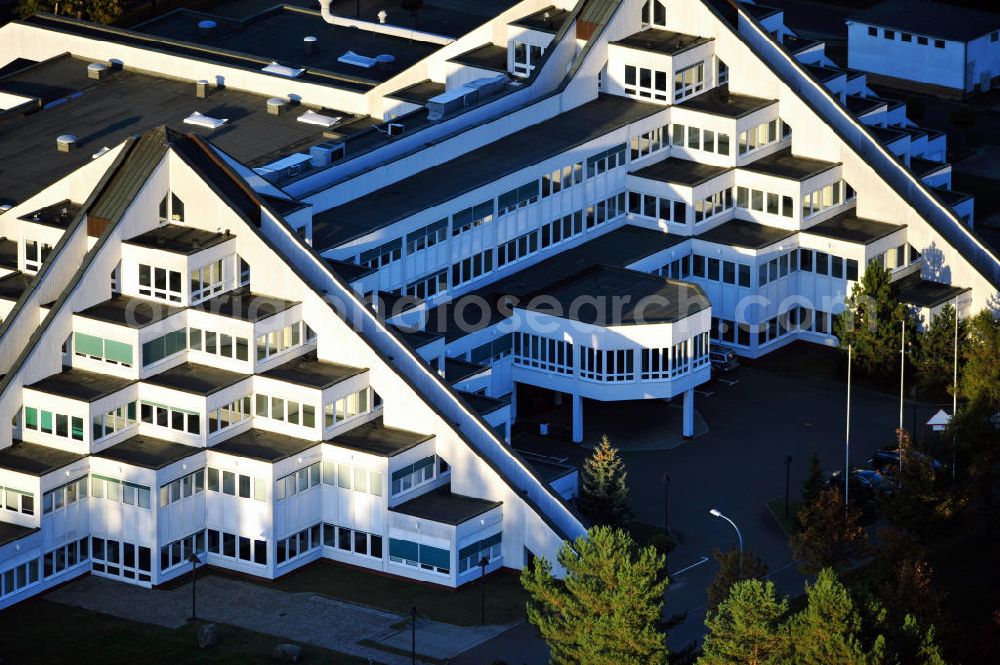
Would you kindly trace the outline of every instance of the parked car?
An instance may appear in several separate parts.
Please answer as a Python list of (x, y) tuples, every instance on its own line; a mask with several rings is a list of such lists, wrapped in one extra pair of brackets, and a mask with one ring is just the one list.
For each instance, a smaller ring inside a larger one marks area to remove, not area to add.
[(720, 346), (714, 346), (710, 348), (709, 355), (713, 375), (732, 372), (739, 366), (739, 359), (736, 353), (732, 350), (726, 347)]
[[(868, 504), (874, 504), (880, 496), (891, 494), (893, 489), (892, 482), (880, 473), (869, 469), (851, 469), (849, 483), (849, 501), (861, 501)], [(843, 492), (843, 472), (838, 470), (832, 473), (827, 483), (828, 487), (836, 487)]]
[[(900, 461), (899, 447), (885, 447), (875, 452), (868, 462), (870, 468), (883, 474), (892, 474), (898, 470)], [(942, 463), (926, 454), (916, 450), (911, 450), (911, 454), (920, 459), (928, 460), (935, 473), (940, 471), (945, 467)]]

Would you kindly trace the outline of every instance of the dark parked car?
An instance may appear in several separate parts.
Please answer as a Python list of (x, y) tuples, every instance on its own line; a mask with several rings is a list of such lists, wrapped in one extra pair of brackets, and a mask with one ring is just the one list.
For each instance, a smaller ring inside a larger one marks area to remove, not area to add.
[[(890, 480), (877, 471), (866, 469), (852, 469), (849, 484), (849, 501), (861, 501), (865, 503), (874, 503), (882, 495), (891, 494), (893, 488)], [(843, 472), (838, 470), (832, 473), (826, 485), (837, 487), (843, 494)]]
[(723, 346), (715, 345), (710, 348), (709, 357), (711, 364), (713, 376), (734, 371), (739, 365), (739, 360), (737, 354), (732, 350)]
[[(900, 462), (900, 455), (898, 447), (887, 447), (876, 451), (872, 457), (867, 461), (870, 468), (883, 474), (891, 474), (898, 471)], [(911, 454), (920, 459), (929, 460), (935, 474), (943, 469), (942, 463), (919, 451), (911, 450)]]

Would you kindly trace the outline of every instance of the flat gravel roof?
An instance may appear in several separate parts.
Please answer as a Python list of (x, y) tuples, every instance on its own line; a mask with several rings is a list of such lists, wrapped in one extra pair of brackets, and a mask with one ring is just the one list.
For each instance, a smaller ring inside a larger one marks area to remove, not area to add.
[(124, 379), (105, 374), (91, 372), (75, 368), (64, 368), (62, 372), (45, 378), (24, 388), (60, 396), (79, 401), (92, 402), (104, 397), (116, 393), (135, 382), (130, 379)]
[(324, 442), (328, 444), (351, 449), (383, 457), (391, 457), (403, 452), (431, 439), (433, 435), (423, 434), (385, 426), (381, 417), (378, 417)]
[(129, 465), (152, 469), (159, 469), (186, 458), (204, 450), (203, 448), (163, 440), (141, 435), (137, 435), (94, 454), (94, 456), (118, 461)]
[(68, 466), (84, 458), (83, 455), (48, 446), (20, 441), (15, 441), (12, 445), (0, 451), (0, 468), (39, 477)]
[(502, 505), (500, 501), (493, 501), (452, 493), (449, 488), (441, 488), (424, 494), (389, 509), (394, 512), (449, 525), (459, 525)]

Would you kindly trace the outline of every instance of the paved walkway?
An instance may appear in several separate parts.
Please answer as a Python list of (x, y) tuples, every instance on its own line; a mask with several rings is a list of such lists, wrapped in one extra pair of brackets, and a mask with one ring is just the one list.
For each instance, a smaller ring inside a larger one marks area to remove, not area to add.
[[(197, 580), (197, 611), (199, 619), (226, 624), (280, 637), (293, 642), (313, 645), (363, 657), (388, 665), (407, 665), (411, 659), (358, 643), (368, 640), (409, 652), (412, 632), (408, 623), (402, 628), (392, 627), (406, 620), (404, 616), (311, 593), (290, 593), (209, 574)], [(95, 576), (86, 576), (48, 594), (49, 600), (140, 622), (175, 628), (184, 624), (191, 611), (191, 589), (189, 583), (171, 590), (151, 590)], [(449, 659), (505, 631), (509, 626), (483, 626), (461, 627), (418, 618), (417, 627), (417, 653), (439, 659)]]

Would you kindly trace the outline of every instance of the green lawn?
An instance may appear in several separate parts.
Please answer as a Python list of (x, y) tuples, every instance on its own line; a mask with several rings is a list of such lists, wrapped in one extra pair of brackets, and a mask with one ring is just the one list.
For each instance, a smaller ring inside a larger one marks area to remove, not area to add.
[[(406, 615), (414, 605), (420, 616), (439, 621), (459, 625), (478, 625), (481, 620), (481, 583), (477, 580), (455, 590), (377, 574), (324, 561), (318, 561), (283, 576), (269, 585), (280, 590), (292, 592), (313, 592)], [(517, 574), (504, 570), (486, 576), (486, 619), (489, 624), (508, 624), (522, 618), (528, 596), (522, 588)]]
[(784, 497), (769, 500), (766, 505), (770, 513), (775, 520), (785, 533), (787, 537), (791, 535), (798, 529), (797, 518), (798, 512), (802, 505), (800, 501), (790, 500), (788, 505), (787, 518), (786, 520), (785, 501)]
[[(271, 656), (274, 646), (289, 640), (218, 623), (220, 641), (215, 647), (202, 651), (197, 646), (197, 624), (191, 624), (174, 629), (139, 623), (64, 605), (35, 597), (0, 612), (0, 657), (5, 665), (57, 664), (92, 665), (248, 665), (273, 663)], [(366, 665), (368, 660), (311, 646), (303, 646), (304, 662), (329, 665)]]

